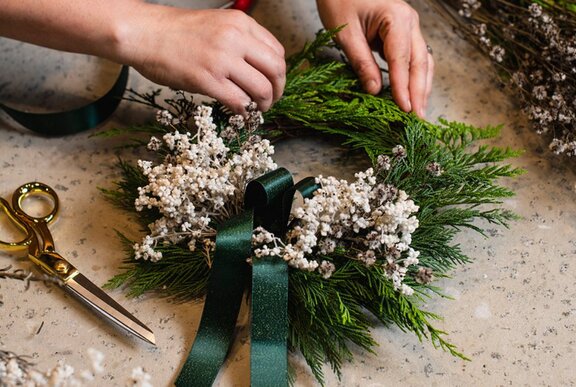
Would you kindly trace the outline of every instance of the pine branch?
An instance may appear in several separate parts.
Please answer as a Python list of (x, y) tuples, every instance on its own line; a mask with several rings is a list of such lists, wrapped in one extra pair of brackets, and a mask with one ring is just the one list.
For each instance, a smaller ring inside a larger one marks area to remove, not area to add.
[(336, 34), (346, 26), (342, 26), (336, 29), (328, 31), (322, 30), (317, 33), (315, 39), (311, 42), (306, 43), (302, 50), (288, 58), (287, 63), (288, 75), (289, 75), (301, 68), (306, 62), (316, 62), (320, 52), (326, 48), (335, 47), (333, 39)]
[(141, 261), (134, 260), (132, 247), (134, 243), (120, 233), (117, 233), (123, 242), (128, 255), (121, 269), (125, 271), (115, 276), (105, 284), (105, 288), (112, 289), (123, 287), (128, 289), (127, 296), (136, 297), (148, 292), (153, 291), (163, 296), (169, 297), (179, 301), (185, 301), (204, 296), (209, 275), (209, 268), (205, 256), (200, 252), (191, 252), (188, 248), (175, 245), (158, 246), (157, 250), (162, 252), (164, 257), (159, 262)]
[[(138, 187), (144, 186), (149, 183), (146, 178), (139, 168), (126, 161), (119, 159), (117, 165), (122, 175), (122, 180), (115, 182), (116, 188), (110, 189), (100, 188), (100, 190), (108, 200), (120, 208), (132, 213), (135, 212), (135, 201), (138, 196)], [(137, 213), (137, 219), (143, 229), (155, 220), (158, 219), (159, 215), (156, 210), (150, 209), (144, 209)]]

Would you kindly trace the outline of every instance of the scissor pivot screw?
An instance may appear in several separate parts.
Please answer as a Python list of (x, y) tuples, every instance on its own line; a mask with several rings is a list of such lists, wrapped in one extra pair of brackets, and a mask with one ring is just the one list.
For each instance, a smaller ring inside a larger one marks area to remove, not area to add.
[(62, 260), (59, 260), (54, 263), (53, 267), (55, 271), (61, 274), (66, 274), (68, 271), (70, 267), (70, 266), (67, 262)]

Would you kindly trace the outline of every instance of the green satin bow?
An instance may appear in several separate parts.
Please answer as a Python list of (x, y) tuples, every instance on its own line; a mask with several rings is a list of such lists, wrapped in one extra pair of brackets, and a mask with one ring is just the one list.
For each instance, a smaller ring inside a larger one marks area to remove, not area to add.
[[(211, 386), (225, 359), (233, 339), (234, 330), (243, 294), (248, 285), (250, 267), (245, 261), (251, 254), (251, 241), (253, 229), (260, 225), (280, 237), (286, 232), (294, 194), (297, 190), (305, 197), (310, 197), (318, 187), (313, 178), (307, 178), (294, 185), (290, 172), (281, 168), (255, 179), (247, 187), (245, 197), (245, 212), (219, 226), (216, 241), (216, 249), (210, 276), (204, 310), (195, 342), (176, 382), (176, 386)], [(287, 366), (288, 306), (288, 266), (281, 257), (254, 258), (252, 267), (251, 354), (251, 383), (252, 387), (269, 386), (288, 386)]]

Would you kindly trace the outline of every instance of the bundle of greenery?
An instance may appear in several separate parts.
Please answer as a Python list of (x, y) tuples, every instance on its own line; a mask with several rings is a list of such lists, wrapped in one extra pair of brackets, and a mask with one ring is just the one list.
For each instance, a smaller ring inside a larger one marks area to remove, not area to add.
[(157, 122), (119, 130), (145, 133), (149, 154), (136, 163), (120, 162), (124, 178), (105, 193), (122, 207), (136, 214), (144, 232), (139, 241), (125, 239), (128, 253), (123, 272), (110, 280), (108, 287), (126, 287), (132, 297), (151, 291), (183, 300), (203, 297), (213, 261), (217, 225), (240, 213), (247, 182), (275, 168), (273, 143), (289, 135), (311, 132), (331, 137), (350, 148), (363, 150), (374, 166), (356, 174), (356, 181), (349, 182), (331, 177), (315, 177), (320, 188), (300, 207), (294, 206), (286, 233), (278, 236), (261, 227), (253, 232), (253, 252), (246, 265), (268, 256), (278, 256), (289, 264), (289, 350), (302, 353), (319, 382), (323, 380), (322, 366), (327, 360), (338, 375), (343, 362), (352, 358), (351, 343), (369, 351), (377, 344), (369, 332), (377, 320), (410, 331), (457, 356), (464, 357), (431, 322), (439, 317), (421, 308), (426, 299), (442, 292), (433, 284), (457, 265), (471, 261), (453, 239), (461, 229), (469, 228), (482, 233), (481, 221), (505, 226), (515, 216), (498, 204), (514, 193), (497, 183), (498, 178), (518, 175), (522, 171), (501, 162), (517, 155), (517, 151), (475, 144), (480, 140), (497, 136), (498, 128), (478, 128), (455, 122), (428, 123), (401, 111), (388, 96), (373, 96), (360, 91), (357, 78), (347, 64), (321, 55), (322, 51), (332, 47), (334, 31), (318, 33), (317, 39), (289, 60), (285, 96), (264, 116), (254, 106), (249, 106), (247, 117), (229, 115), (220, 105), (199, 105), (183, 92), (159, 102), (159, 92), (143, 94), (133, 92), (130, 99), (157, 109)]

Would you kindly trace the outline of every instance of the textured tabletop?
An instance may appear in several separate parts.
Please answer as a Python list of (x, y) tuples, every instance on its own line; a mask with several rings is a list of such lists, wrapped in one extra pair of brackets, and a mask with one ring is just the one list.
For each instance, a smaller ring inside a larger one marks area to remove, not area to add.
[[(415, 386), (576, 385), (576, 373), (573, 368), (576, 326), (576, 224), (575, 161), (552, 156), (543, 140), (530, 129), (512, 98), (495, 83), (491, 66), (473, 47), (461, 40), (423, 0), (413, 4), (420, 12), (423, 31), (434, 51), (436, 66), (435, 84), (427, 115), (432, 122), (440, 117), (467, 122), (478, 126), (503, 124), (502, 136), (492, 143), (526, 150), (511, 164), (527, 169), (524, 176), (502, 182), (518, 194), (503, 204), (523, 217), (507, 228), (486, 225), (490, 239), (469, 231), (462, 232), (456, 240), (475, 262), (454, 271), (452, 277), (437, 282), (453, 300), (434, 298), (426, 307), (446, 318), (437, 324), (472, 361), (463, 361), (395, 328), (378, 327), (372, 332), (380, 344), (375, 355), (356, 350), (354, 363), (345, 364), (340, 382), (326, 366), (327, 386)], [(33, 282), (27, 291), (21, 281), (0, 280), (0, 348), (30, 356), (40, 370), (48, 369), (61, 359), (79, 372), (89, 368), (88, 348), (103, 352), (105, 371), (94, 379), (93, 385), (124, 385), (132, 369), (141, 365), (151, 375), (154, 386), (171, 386), (193, 341), (203, 306), (197, 302), (180, 304), (151, 296), (127, 300), (121, 290), (108, 292), (154, 331), (159, 346), (151, 347), (112, 329), (56, 287)], [(117, 273), (124, 254), (115, 230), (120, 229), (135, 237), (139, 235), (134, 220), (106, 200), (98, 188), (112, 188), (120, 173), (115, 166), (118, 156), (131, 159), (131, 152), (116, 148), (123, 140), (90, 137), (95, 131), (59, 138), (44, 138), (23, 129), (2, 113), (0, 117), (0, 195), (6, 197), (20, 184), (38, 179), (58, 190), (62, 204), (61, 216), (52, 228), (57, 249), (98, 285)], [(119, 67), (99, 59), (56, 52), (8, 40), (0, 40), (0, 100), (39, 111), (67, 108), (102, 94), (111, 84)], [(299, 49), (321, 26), (312, 0), (259, 1), (252, 15), (279, 38), (289, 53)], [(366, 161), (348, 158), (323, 140), (308, 138), (291, 140), (277, 145), (277, 162), (300, 175), (333, 174), (350, 178)], [(245, 310), (237, 341), (217, 383), (221, 386), (247, 386), (249, 382), (249, 335)], [(124, 102), (106, 128), (148, 119), (152, 112)], [(301, 357), (295, 356), (298, 386), (313, 386), (315, 382)], [(0, 252), (0, 267), (31, 269), (29, 261)], [(130, 87), (143, 91), (155, 86), (131, 70)], [(219, 4), (215, 1), (196, 1), (194, 6)]]

